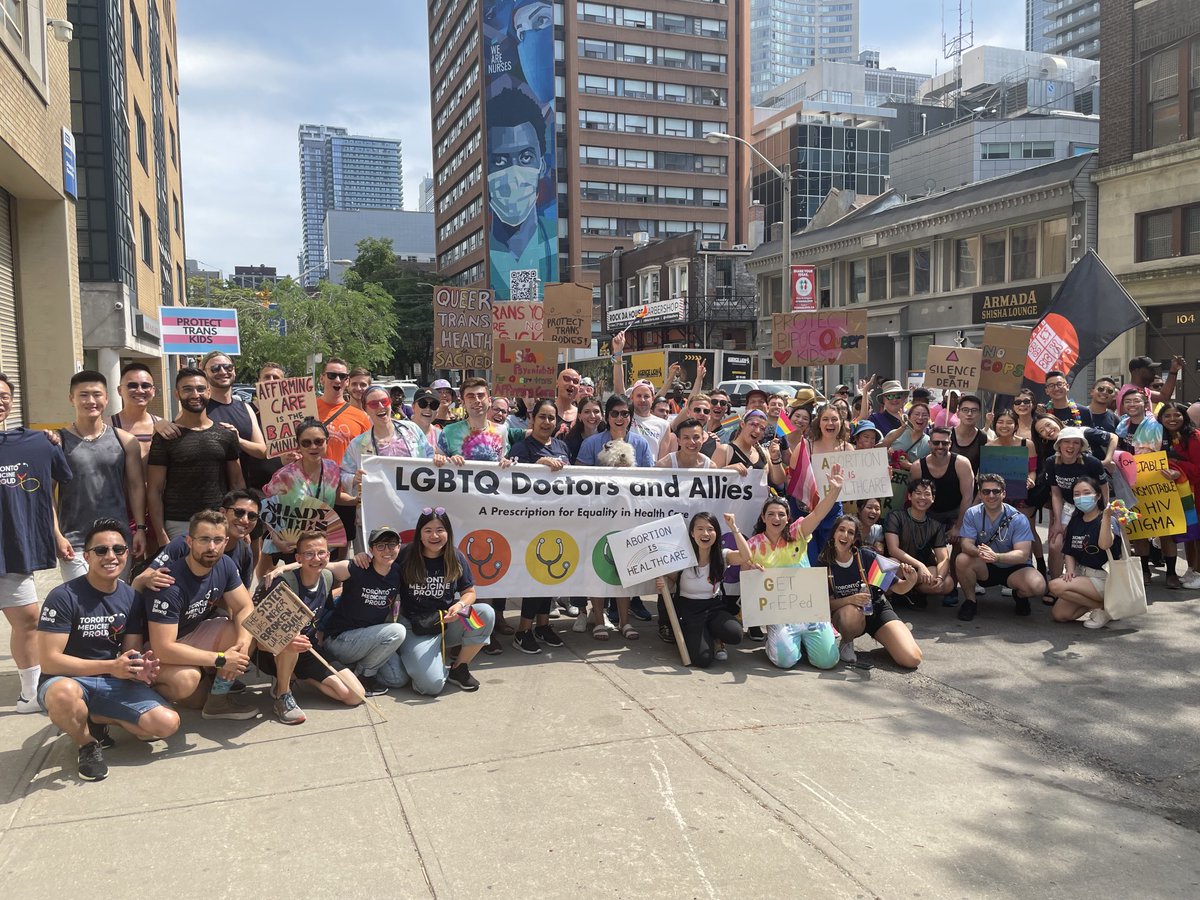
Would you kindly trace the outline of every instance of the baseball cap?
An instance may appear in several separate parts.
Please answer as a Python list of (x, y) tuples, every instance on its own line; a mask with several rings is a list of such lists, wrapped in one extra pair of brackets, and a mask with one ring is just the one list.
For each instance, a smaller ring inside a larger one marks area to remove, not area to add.
[(438, 401), (439, 399), (432, 388), (419, 388), (415, 393), (413, 397), (413, 404), (425, 399)]
[(747, 401), (752, 396), (757, 394), (762, 396), (764, 400), (769, 398), (767, 392), (759, 388), (754, 388), (747, 392), (746, 397)]
[(389, 526), (380, 526), (371, 531), (368, 538), (368, 545), (372, 546), (387, 537), (393, 537), (398, 543), (400, 540), (400, 536), (397, 530)]
[(447, 389), (454, 391), (453, 387), (447, 379), (437, 379), (430, 385), (430, 389), (435, 391), (442, 389)]

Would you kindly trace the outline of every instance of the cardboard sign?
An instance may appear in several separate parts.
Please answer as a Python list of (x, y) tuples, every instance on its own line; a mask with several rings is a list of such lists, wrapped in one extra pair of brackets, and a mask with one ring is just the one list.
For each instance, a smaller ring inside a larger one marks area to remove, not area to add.
[(210, 351), (219, 350), (231, 357), (240, 355), (240, 341), (237, 309), (228, 309), (172, 306), (160, 308), (160, 328), (163, 353), (200, 356)]
[(805, 311), (814, 313), (817, 309), (816, 284), (816, 267), (811, 265), (792, 265), (790, 268), (792, 291), (791, 311), (796, 312)]
[(543, 303), (534, 301), (508, 301), (494, 303), (492, 310), (493, 334), (493, 347), (503, 341), (515, 342), (520, 341), (542, 341), (545, 307)]
[(1135, 455), (1136, 475), (1132, 490), (1136, 500), (1135, 507), (1141, 517), (1125, 525), (1126, 533), (1130, 540), (1154, 537), (1181, 535), (1187, 531), (1187, 521), (1182, 499), (1177, 487), (1165, 472), (1170, 466), (1165, 451)]
[(840, 465), (843, 473), (843, 487), (838, 499), (844, 501), (891, 497), (892, 493), (891, 471), (888, 462), (888, 451), (884, 448), (815, 454), (812, 459), (812, 466), (818, 489), (822, 496), (828, 491), (828, 474), (833, 465)]
[(587, 285), (565, 283), (561, 284), (546, 284), (544, 291), (545, 320), (543, 340), (555, 343), (561, 347), (588, 348), (591, 344), (592, 316), (593, 308), (591, 287)]
[(1018, 326), (987, 325), (984, 330), (981, 350), (982, 356), (981, 369), (978, 387), (998, 394), (1013, 395), (1022, 388), (1024, 377), (1024, 370), (1032, 329)]
[(980, 470), (978, 474), (993, 474), (1001, 476), (1005, 481), (1006, 503), (1026, 499), (1028, 495), (1029, 456), (1027, 447), (1019, 446), (985, 446), (980, 449)]
[(304, 496), (300, 503), (294, 505), (277, 496), (267, 497), (261, 507), (261, 521), (270, 533), (273, 540), (293, 544), (303, 531), (319, 531), (325, 534), (329, 547), (341, 547), (347, 545), (347, 535), (343, 523), (335, 510), (327, 504), (311, 496)]
[(443, 369), (491, 369), (493, 362), (493, 324), (492, 319), (493, 293), (488, 290), (439, 287), (434, 291), (433, 306), (433, 367)]
[(520, 396), (534, 398), (555, 396), (558, 368), (558, 344), (548, 341), (506, 342), (499, 343), (496, 348), (492, 382), (494, 394), (505, 397)]
[(644, 379), (651, 381), (656, 389), (662, 386), (666, 376), (667, 367), (665, 360), (666, 356), (665, 352), (660, 350), (635, 353), (630, 354), (631, 369), (627, 382), (629, 389), (637, 381)]
[(651, 581), (657, 577), (680, 571), (696, 563), (688, 532), (687, 520), (680, 514), (674, 515), (609, 535), (608, 544), (618, 576), (623, 588)]
[(264, 596), (244, 622), (244, 627), (255, 638), (262, 649), (274, 655), (284, 650), (313, 619), (313, 612), (282, 580), (276, 580), (275, 586)]
[(865, 364), (867, 360), (867, 310), (854, 310), (788, 313), (772, 315), (772, 353), (775, 363), (780, 366)]
[(930, 345), (925, 369), (926, 375), (924, 386), (941, 390), (953, 390), (965, 393), (976, 391), (979, 383), (982, 360), (982, 351), (978, 349), (950, 346)]
[(297, 449), (296, 428), (305, 418), (317, 418), (317, 410), (313, 376), (305, 376), (258, 383), (256, 403), (260, 413), (263, 434), (267, 442), (267, 458), (275, 458)]
[(763, 570), (743, 569), (741, 573), (741, 605), (743, 622), (747, 627), (777, 624), (796, 624), (831, 621), (827, 568), (788, 567), (784, 568), (768, 568)]

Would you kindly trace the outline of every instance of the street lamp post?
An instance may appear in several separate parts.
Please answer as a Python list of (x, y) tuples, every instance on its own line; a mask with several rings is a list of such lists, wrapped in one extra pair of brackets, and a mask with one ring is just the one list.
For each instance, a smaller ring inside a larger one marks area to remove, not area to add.
[(781, 297), (782, 312), (790, 311), (787, 301), (790, 278), (792, 226), (792, 214), (791, 210), (792, 194), (790, 179), (790, 163), (785, 162), (781, 168), (776, 166), (764, 155), (748, 141), (740, 137), (723, 132), (714, 132), (705, 133), (705, 139), (711, 143), (719, 143), (735, 141), (744, 145), (768, 167), (781, 181), (783, 189), (783, 220), (784, 230), (782, 238)]

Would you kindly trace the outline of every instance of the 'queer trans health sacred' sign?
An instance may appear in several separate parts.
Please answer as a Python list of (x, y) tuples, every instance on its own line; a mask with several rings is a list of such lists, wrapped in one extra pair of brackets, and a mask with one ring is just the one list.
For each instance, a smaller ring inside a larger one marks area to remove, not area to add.
[[(412, 540), (412, 531), (423, 507), (445, 507), (453, 525), (455, 544), (468, 560), (480, 598), (556, 596), (628, 596), (632, 590), (623, 586), (608, 542), (611, 535), (676, 514), (688, 519), (698, 512), (720, 508), (734, 512), (741, 530), (750, 532), (768, 492), (761, 469), (743, 477), (731, 470), (681, 470), (574, 466), (552, 473), (545, 466), (520, 464), (501, 470), (495, 464), (477, 463), (436, 468), (429, 460), (371, 457), (363, 462), (363, 516), (365, 532), (386, 524), (399, 528), (403, 540)], [(638, 593), (653, 592), (652, 583)]]
[(161, 330), (162, 352), (169, 354), (200, 355), (218, 349), (230, 356), (240, 355), (239, 327), (236, 309), (225, 309), (190, 307), (162, 307), (161, 312)]

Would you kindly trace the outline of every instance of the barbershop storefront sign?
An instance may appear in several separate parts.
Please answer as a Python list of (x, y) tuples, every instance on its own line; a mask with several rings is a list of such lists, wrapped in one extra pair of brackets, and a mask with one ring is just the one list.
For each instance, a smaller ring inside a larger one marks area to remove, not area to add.
[[(614, 332), (630, 327), (637, 328), (663, 324), (682, 322), (686, 317), (686, 300), (683, 296), (670, 299), (658, 301), (631, 307), (609, 310), (607, 314), (607, 331)], [(647, 315), (640, 315), (644, 309)]]
[(997, 286), (987, 291), (977, 292), (972, 295), (973, 316), (972, 321), (976, 324), (989, 324), (1038, 319), (1042, 316), (1052, 297), (1051, 285), (1047, 283), (1017, 288)]

